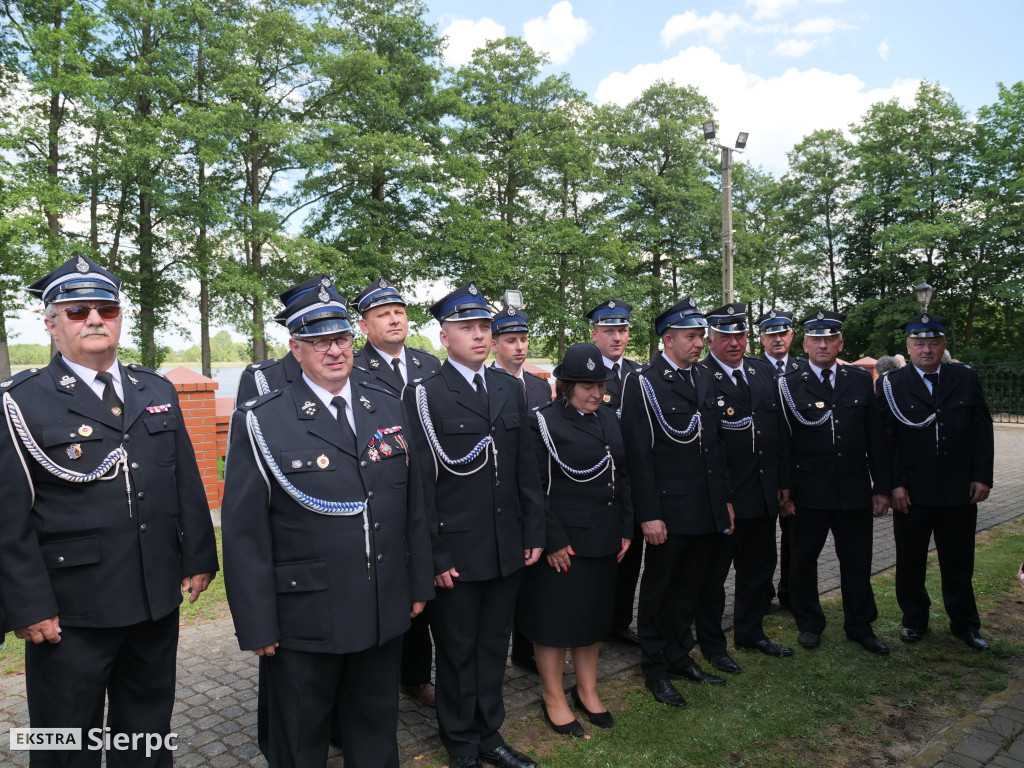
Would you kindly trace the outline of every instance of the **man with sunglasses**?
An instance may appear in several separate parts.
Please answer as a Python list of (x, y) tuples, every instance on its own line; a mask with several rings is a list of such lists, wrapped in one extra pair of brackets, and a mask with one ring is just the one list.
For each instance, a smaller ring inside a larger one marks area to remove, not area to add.
[[(0, 384), (7, 428), (0, 431), (0, 495), (4, 500), (4, 523), (0, 528), (0, 599), (9, 629), (26, 642), (26, 686), (31, 727), (102, 729), (105, 698), (112, 741), (126, 733), (133, 751), (118, 752), (117, 765), (171, 766), (171, 753), (166, 747), (174, 698), (178, 615), (183, 590), (193, 603), (208, 586), (218, 567), (213, 531), (205, 492), (174, 387), (158, 373), (136, 364), (122, 365), (116, 358), (121, 326), (120, 279), (87, 258), (77, 256), (27, 288), (45, 303), (45, 325), (60, 350), (47, 367), (25, 371)], [(99, 766), (102, 752), (84, 749), (80, 752), (32, 752), (31, 766)], [(145, 758), (150, 736), (161, 737), (162, 745), (150, 759)]]
[(268, 732), (266, 743), (268, 765), (323, 768), (327, 760), (332, 721), (337, 719), (346, 766), (398, 768), (397, 730), (399, 671), (403, 634), (433, 595), (431, 555), (418, 462), (410, 453), (402, 401), (372, 379), (353, 377), (353, 332), (345, 303), (327, 277), (318, 276), (282, 294), (286, 309), (274, 319), (290, 330), (289, 346), (303, 373), (290, 386), (241, 403), (232, 418), (222, 515), (226, 588), (240, 648), (266, 659), (265, 691)]

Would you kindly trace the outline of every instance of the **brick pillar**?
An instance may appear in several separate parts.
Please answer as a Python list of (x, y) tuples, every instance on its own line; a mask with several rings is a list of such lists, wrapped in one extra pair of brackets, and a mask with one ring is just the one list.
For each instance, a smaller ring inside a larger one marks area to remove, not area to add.
[(184, 367), (178, 367), (165, 374), (175, 386), (188, 433), (191, 439), (211, 510), (218, 511), (221, 505), (222, 485), (218, 471), (218, 459), (225, 455), (226, 435), (219, 434), (216, 399), (216, 391), (219, 387), (218, 383)]

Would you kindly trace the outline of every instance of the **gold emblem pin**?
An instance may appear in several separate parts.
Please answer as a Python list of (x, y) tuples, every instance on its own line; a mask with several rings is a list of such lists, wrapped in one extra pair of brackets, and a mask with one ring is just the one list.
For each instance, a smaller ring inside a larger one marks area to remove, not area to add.
[(93, 432), (93, 428), (88, 425), (83, 425), (78, 428), (78, 434), (83, 437), (89, 437)]
[(611, 401), (611, 397), (608, 393), (603, 396), (603, 402), (608, 403)]
[(727, 415), (731, 416), (735, 414), (735, 411), (733, 407), (728, 407), (726, 411)]
[(815, 403), (815, 407), (819, 409), (823, 409), (825, 407), (825, 403), (823, 401), (819, 401)]
[(325, 455), (321, 454), (316, 460), (317, 465), (322, 469), (328, 468), (330, 462), (329, 458)]

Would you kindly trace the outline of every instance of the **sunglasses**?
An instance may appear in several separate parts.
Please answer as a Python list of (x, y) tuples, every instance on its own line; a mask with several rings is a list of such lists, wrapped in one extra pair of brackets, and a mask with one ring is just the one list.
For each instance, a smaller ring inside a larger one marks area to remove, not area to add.
[(109, 304), (95, 307), (77, 306), (61, 309), (71, 321), (83, 321), (87, 319), (94, 309), (102, 320), (111, 320), (120, 316), (120, 306), (116, 304)]

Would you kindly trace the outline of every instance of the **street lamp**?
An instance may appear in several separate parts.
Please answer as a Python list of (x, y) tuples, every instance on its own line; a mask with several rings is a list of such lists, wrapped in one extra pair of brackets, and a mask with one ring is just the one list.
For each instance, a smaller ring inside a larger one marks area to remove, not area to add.
[(502, 309), (507, 309), (510, 305), (520, 310), (525, 306), (522, 292), (520, 290), (512, 289), (508, 289), (503, 294), (501, 299), (502, 303)]
[[(722, 224), (723, 258), (722, 272), (723, 304), (728, 304), (734, 302), (733, 277), (732, 201), (731, 182), (732, 154), (737, 151), (741, 152), (746, 148), (749, 132), (740, 132), (737, 137), (734, 148), (715, 143), (714, 145), (721, 150), (722, 194)], [(709, 121), (702, 124), (705, 141), (714, 142), (716, 135), (714, 123)]]
[(926, 282), (923, 281), (912, 289), (920, 305), (922, 313), (927, 312), (928, 306), (934, 293), (933, 287)]

